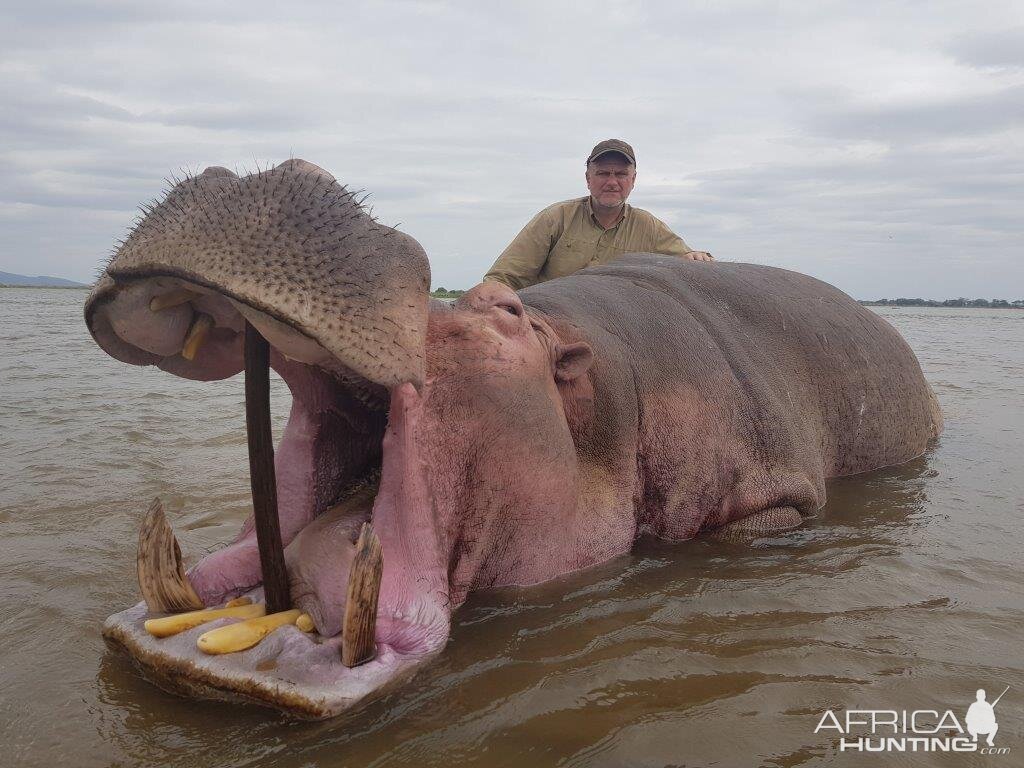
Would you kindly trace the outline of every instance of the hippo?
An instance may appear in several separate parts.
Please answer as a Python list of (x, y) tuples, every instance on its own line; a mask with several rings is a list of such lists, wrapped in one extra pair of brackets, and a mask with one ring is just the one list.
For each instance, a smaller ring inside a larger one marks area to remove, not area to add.
[[(281, 620), (257, 646), (209, 656), (196, 646), (200, 633), (238, 621), (228, 615), (161, 639), (143, 630), (148, 619), (184, 609), (213, 609), (239, 596), (257, 604), (265, 597), (259, 535), (250, 519), (235, 540), (184, 571), (178, 546), (156, 505), (140, 535), (139, 572), (146, 600), (107, 619), (103, 636), (159, 684), (190, 695), (257, 702), (309, 719), (333, 716), (406, 678), (446, 644), (452, 614), (473, 589), (538, 583), (624, 555), (645, 534), (676, 542), (705, 534), (739, 542), (792, 529), (825, 504), (827, 479), (906, 462), (922, 454), (942, 430), (942, 413), (911, 349), (889, 324), (829, 284), (791, 271), (743, 263), (699, 263), (638, 253), (516, 292), (497, 282), (484, 282), (451, 304), (429, 298), (429, 260), (414, 238), (379, 223), (327, 171), (301, 160), (242, 177), (216, 166), (180, 182), (150, 208), (116, 250), (85, 304), (85, 319), (96, 343), (115, 359), (196, 380), (228, 379), (246, 368), (247, 335), (254, 328), (269, 346), (269, 363), (292, 391), (291, 412), (273, 458), (280, 540), (291, 604), (312, 626)], [(370, 659), (357, 665), (343, 663), (345, 630), (354, 606), (369, 614)], [(372, 599), (357, 606), (352, 587), (370, 527), (380, 555)], [(148, 554), (141, 542), (163, 540), (163, 555)]]

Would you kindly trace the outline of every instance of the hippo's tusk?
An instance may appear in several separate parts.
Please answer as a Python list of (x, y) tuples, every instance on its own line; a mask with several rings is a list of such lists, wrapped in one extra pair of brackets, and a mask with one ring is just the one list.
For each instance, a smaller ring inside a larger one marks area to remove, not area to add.
[(178, 288), (167, 293), (154, 297), (150, 300), (149, 307), (151, 311), (155, 312), (181, 305), (201, 296), (199, 292), (184, 288)]
[(246, 322), (244, 343), (246, 422), (254, 520), (268, 613), (282, 612), (290, 607), (289, 582), (285, 563), (278, 511), (275, 468), (269, 405), (269, 344), (254, 326)]
[(205, 340), (209, 332), (213, 327), (215, 323), (214, 319), (209, 315), (202, 313), (197, 313), (193, 322), (186, 336), (181, 353), (181, 356), (187, 360), (192, 361)]
[(296, 626), (302, 631), (306, 633), (313, 631), (315, 626), (313, 621), (309, 614), (304, 613), (300, 615), (296, 621)]
[(225, 608), (230, 608), (240, 606), (250, 605), (252, 602), (251, 598), (245, 596), (232, 599), (225, 603)]
[(186, 576), (182, 565), (180, 548), (165, 516), (160, 499), (154, 499), (140, 528), (137, 561), (138, 578), (143, 597), (149, 609), (155, 612), (170, 612), (201, 609), (203, 604)]
[(295, 623), (301, 613), (297, 608), (275, 613), (213, 629), (199, 636), (196, 647), (208, 654), (223, 654), (241, 651), (253, 647), (278, 627)]
[(265, 615), (265, 606), (261, 604), (249, 604), (222, 608), (201, 610), (148, 620), (144, 622), (144, 629), (152, 636), (162, 638), (171, 636), (220, 618), (229, 618), (252, 619)]
[(382, 574), (383, 559), (381, 543), (369, 522), (363, 522), (350, 570), (345, 611), (342, 632), (342, 663), (348, 667), (354, 667), (372, 660), (377, 653), (374, 639), (378, 600)]

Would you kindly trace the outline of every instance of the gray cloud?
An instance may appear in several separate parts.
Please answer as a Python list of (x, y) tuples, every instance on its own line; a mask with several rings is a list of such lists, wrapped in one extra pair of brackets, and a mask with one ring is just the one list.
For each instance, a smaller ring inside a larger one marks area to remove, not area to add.
[(987, 30), (958, 38), (951, 43), (948, 50), (961, 62), (971, 66), (991, 68), (1024, 68), (1024, 25), (1015, 28)]
[(959, 95), (954, 97), (932, 98), (924, 103), (903, 103), (821, 109), (808, 126), (815, 132), (834, 137), (891, 141), (923, 140), (942, 137), (964, 137), (1024, 127), (1024, 85), (1014, 85), (988, 93)]
[(0, 196), (0, 270), (86, 279), (134, 217), (136, 204), (159, 194), (168, 175), (215, 164), (244, 169), (298, 155), (322, 165), (350, 185), (370, 191), (377, 215), (419, 238), (431, 257), (435, 284), (469, 287), (537, 209), (583, 192), (583, 158), (596, 139), (626, 137), (639, 151), (640, 171), (633, 202), (665, 218), (693, 245), (730, 259), (756, 261), (807, 271), (861, 297), (906, 294), (940, 297), (967, 294), (1016, 298), (1024, 295), (1022, 210), (1024, 181), (1024, 72), (1020, 65), (1020, 12), (1016, 4), (991, 4), (983, 14), (960, 4), (878, 6), (868, 15), (859, 3), (833, 2), (783, 8), (763, 2), (700, 5), (620, 1), (594, 6), (588, 14), (564, 3), (474, 4), (431, 2), (209, 4), (42, 3), (0, 10)]

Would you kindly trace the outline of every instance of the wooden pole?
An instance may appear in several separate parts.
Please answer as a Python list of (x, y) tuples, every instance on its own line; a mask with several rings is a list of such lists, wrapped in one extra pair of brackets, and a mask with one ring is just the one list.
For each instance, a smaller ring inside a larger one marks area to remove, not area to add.
[(247, 322), (245, 330), (245, 393), (248, 448), (255, 527), (261, 564), (267, 614), (290, 609), (289, 584), (279, 523), (269, 397), (269, 345), (256, 328)]

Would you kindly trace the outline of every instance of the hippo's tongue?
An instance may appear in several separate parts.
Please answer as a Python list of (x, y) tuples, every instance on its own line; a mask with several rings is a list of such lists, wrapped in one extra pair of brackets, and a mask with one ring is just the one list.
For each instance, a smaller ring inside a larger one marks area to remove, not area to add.
[(422, 413), (422, 399), (412, 384), (406, 383), (392, 388), (388, 425), (383, 442), (383, 459), (381, 480), (372, 515), (373, 524), (382, 544), (384, 563), (376, 634), (377, 640), (405, 652), (428, 652), (444, 644), (449, 631), (448, 578), (440, 544), (440, 530), (427, 483), (426, 469), (418, 448), (417, 434)]

